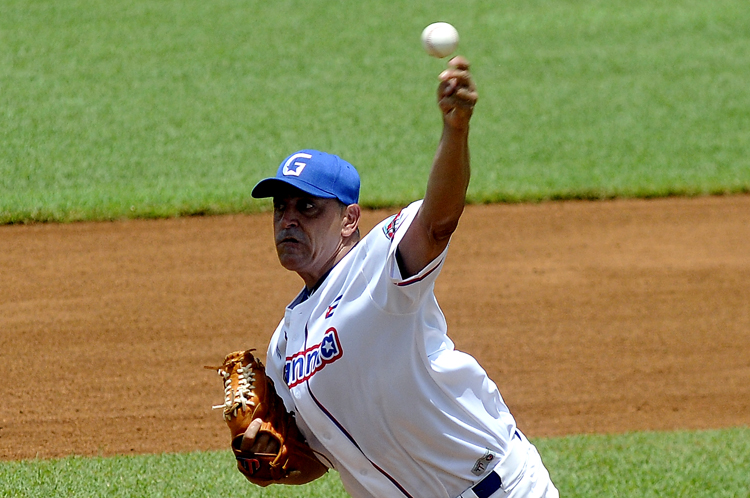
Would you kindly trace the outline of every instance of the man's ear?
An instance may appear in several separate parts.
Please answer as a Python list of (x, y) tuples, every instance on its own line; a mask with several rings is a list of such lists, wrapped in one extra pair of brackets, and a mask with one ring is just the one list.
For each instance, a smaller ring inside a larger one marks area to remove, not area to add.
[(346, 239), (357, 232), (361, 215), (361, 207), (357, 204), (353, 204), (346, 206), (342, 220), (342, 236)]

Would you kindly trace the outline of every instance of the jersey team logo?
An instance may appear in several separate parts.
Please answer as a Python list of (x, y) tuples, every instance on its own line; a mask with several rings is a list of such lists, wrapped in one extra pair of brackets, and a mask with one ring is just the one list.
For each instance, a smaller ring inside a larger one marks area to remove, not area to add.
[(330, 327), (326, 332), (321, 343), (285, 359), (284, 378), (287, 384), (291, 388), (308, 380), (327, 365), (334, 362), (343, 356), (343, 351), (335, 327)]
[(343, 296), (344, 295), (339, 295), (332, 303), (330, 306), (329, 305), (325, 314), (325, 318), (327, 319), (332, 317), (341, 300)]
[(393, 240), (396, 232), (401, 224), (403, 220), (402, 216), (402, 211), (399, 211), (396, 215), (392, 216), (387, 224), (383, 227), (383, 231), (386, 236), (389, 240)]

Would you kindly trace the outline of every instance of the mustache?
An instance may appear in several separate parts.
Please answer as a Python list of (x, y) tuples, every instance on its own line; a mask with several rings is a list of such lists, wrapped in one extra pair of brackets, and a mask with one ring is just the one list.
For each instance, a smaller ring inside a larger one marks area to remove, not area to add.
[(300, 242), (305, 240), (304, 232), (296, 228), (289, 228), (278, 231), (275, 236), (275, 240), (276, 244), (288, 241), (293, 242)]

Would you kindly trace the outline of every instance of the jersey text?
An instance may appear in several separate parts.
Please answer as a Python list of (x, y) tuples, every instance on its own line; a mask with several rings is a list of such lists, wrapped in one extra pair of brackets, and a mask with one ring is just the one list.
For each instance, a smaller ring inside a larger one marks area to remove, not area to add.
[(335, 327), (330, 327), (326, 332), (321, 343), (314, 346), (292, 356), (286, 358), (284, 370), (284, 378), (287, 384), (290, 388), (310, 379), (313, 375), (322, 369), (327, 365), (334, 362), (343, 356), (343, 352)]

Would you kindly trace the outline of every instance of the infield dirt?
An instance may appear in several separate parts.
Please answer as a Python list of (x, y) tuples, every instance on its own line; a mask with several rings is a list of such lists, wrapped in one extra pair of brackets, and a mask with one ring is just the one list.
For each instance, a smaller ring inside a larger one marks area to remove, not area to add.
[[(638, 430), (700, 429), (750, 425), (750, 196), (468, 206), (435, 289), (457, 348), (474, 354), (496, 382), (520, 426), (531, 438), (578, 433), (614, 433)], [(228, 448), (228, 434), (219, 412), (210, 410), (224, 396), (218, 376), (202, 366), (218, 364), (229, 351), (254, 347), (263, 352), (286, 304), (301, 287), (301, 280), (279, 267), (273, 246), (270, 214), (256, 215), (0, 227), (0, 459), (193, 451)], [(369, 211), (363, 221), (365, 231), (394, 211)]]

